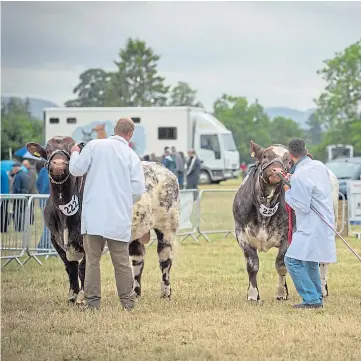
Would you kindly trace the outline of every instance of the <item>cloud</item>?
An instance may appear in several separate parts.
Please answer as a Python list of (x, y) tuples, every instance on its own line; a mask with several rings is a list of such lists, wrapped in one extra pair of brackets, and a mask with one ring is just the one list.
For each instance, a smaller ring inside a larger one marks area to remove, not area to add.
[(91, 67), (113, 68), (119, 49), (124, 46), (128, 37), (137, 37), (144, 40), (160, 55), (159, 70), (166, 75), (168, 84), (175, 84), (177, 80), (189, 81), (198, 91), (200, 100), (210, 107), (217, 96), (225, 92), (259, 99), (262, 104), (269, 106), (283, 105), (303, 109), (313, 106), (312, 100), (322, 89), (322, 81), (316, 73), (323, 61), (357, 40), (357, 35), (361, 34), (360, 3), (263, 2), (58, 2), (7, 2), (2, 4), (2, 90), (15, 95), (25, 94), (40, 97), (61, 103), (72, 97), (72, 89), (77, 83), (79, 72)]

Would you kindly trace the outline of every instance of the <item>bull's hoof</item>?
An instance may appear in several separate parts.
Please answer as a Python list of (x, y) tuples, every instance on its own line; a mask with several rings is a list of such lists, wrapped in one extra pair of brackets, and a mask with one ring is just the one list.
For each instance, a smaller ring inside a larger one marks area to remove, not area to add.
[(288, 300), (288, 295), (284, 295), (286, 296), (276, 296), (276, 300), (279, 301), (283, 301)]
[(84, 252), (81, 252), (76, 250), (72, 247), (69, 247), (66, 252), (66, 257), (69, 262), (76, 261), (81, 261), (84, 257)]
[(81, 290), (78, 294), (76, 300), (76, 304), (79, 305), (86, 305), (85, 295), (84, 294), (84, 290)]
[(250, 301), (252, 304), (252, 302), (256, 302), (260, 301), (260, 297), (258, 295), (258, 298), (250, 297), (252, 296), (247, 296), (247, 301)]
[(77, 295), (73, 290), (69, 290), (68, 297), (68, 303), (74, 304), (75, 303), (77, 299)]

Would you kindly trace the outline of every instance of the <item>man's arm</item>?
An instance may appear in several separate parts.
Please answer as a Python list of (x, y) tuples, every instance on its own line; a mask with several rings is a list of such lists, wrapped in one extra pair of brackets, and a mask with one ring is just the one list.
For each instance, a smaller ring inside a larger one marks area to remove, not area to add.
[(91, 150), (91, 144), (89, 143), (83, 148), (81, 154), (79, 147), (76, 146), (72, 148), (72, 152), (71, 157), (69, 164), (69, 169), (70, 173), (74, 176), (82, 176), (86, 173), (87, 173), (91, 164), (92, 159)]
[(312, 193), (314, 188), (314, 184), (311, 179), (307, 176), (303, 174), (302, 176), (298, 175), (291, 178), (291, 189), (286, 190), (285, 195), (285, 200), (288, 205), (293, 209), (305, 214), (309, 213), (311, 209), (310, 209)]
[(142, 194), (146, 191), (145, 186), (145, 179), (144, 174), (143, 167), (139, 158), (136, 154), (135, 152), (131, 151), (131, 165), (130, 176), (132, 191), (133, 199), (133, 203), (137, 202), (140, 198)]

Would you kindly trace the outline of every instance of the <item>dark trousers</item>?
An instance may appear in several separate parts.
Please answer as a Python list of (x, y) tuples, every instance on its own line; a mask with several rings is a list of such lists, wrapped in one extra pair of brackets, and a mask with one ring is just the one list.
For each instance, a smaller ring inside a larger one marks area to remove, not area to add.
[(16, 199), (13, 204), (13, 210), (14, 228), (16, 232), (22, 232), (24, 229), (25, 224), (26, 208), (26, 204), (24, 200)]

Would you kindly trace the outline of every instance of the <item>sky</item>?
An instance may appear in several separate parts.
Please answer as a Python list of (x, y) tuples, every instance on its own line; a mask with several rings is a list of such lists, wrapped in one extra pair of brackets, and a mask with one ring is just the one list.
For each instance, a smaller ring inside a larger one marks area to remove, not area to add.
[(1, 2), (1, 85), (2, 95), (40, 98), (52, 101), (60, 106), (67, 100), (74, 98), (73, 89), (77, 84), (80, 73), (89, 68), (98, 67), (108, 70), (115, 70), (114, 61), (118, 59), (119, 50), (124, 47), (129, 37), (145, 40), (160, 57), (158, 69), (168, 85), (174, 85), (179, 81), (185, 81), (198, 91), (198, 99), (210, 110), (214, 101), (224, 93), (236, 96), (245, 96), (251, 101), (257, 100), (265, 107), (279, 106), (305, 110), (314, 107), (313, 99), (319, 95), (325, 85), (317, 73), (324, 61), (361, 38), (361, 2)]

